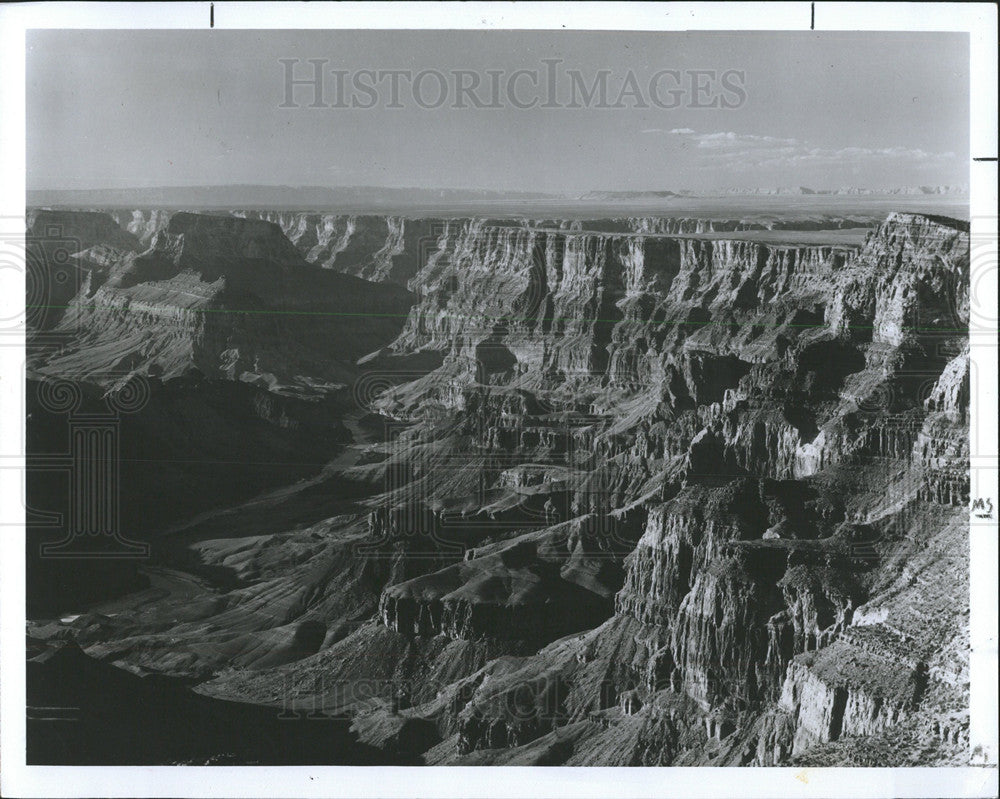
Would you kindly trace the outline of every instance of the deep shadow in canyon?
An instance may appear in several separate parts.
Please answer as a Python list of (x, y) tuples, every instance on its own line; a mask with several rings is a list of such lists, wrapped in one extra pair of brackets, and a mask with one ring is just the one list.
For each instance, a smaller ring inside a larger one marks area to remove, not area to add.
[[(722, 219), (431, 219), (256, 211), (213, 214), (31, 210), (28, 249), (56, 299), (33, 321), (26, 389), (28, 469), (29, 763), (299, 763), (477, 765), (920, 765), (968, 763), (968, 224), (909, 213), (848, 221), (869, 231), (854, 244), (842, 244), (843, 219), (812, 220), (808, 242), (796, 243), (794, 223), (780, 224), (782, 244), (754, 240), (760, 226)], [(76, 547), (105, 557), (43, 558), (41, 547), (67, 535)], [(151, 546), (149, 557), (108, 558), (115, 533)], [(62, 282), (51, 279), (56, 248), (74, 242)], [(86, 472), (82, 451), (92, 464), (115, 464), (109, 473)]]

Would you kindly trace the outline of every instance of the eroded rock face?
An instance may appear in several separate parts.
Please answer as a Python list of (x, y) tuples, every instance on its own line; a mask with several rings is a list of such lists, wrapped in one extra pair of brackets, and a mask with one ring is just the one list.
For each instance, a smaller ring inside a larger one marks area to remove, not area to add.
[(131, 231), (122, 230), (109, 215), (97, 211), (29, 209), (26, 218), (26, 238), (48, 246), (62, 243), (70, 255), (98, 244), (124, 251), (133, 251), (139, 249), (140, 242)]
[[(355, 276), (408, 286), (407, 306), (379, 356), (398, 362), (434, 355), (437, 369), (392, 378), (365, 406), (391, 421), (396, 432), (334, 478), (364, 490), (355, 505), (317, 527), (316, 540), (300, 532), (253, 541), (246, 552), (298, 552), (290, 561), (275, 555), (268, 585), (246, 584), (191, 622), (202, 630), (220, 607), (243, 625), (239, 652), (255, 673), (219, 676), (205, 692), (277, 702), (277, 684), (292, 679), (303, 704), (332, 695), (322, 680), (351, 684), (379, 675), (370, 697), (337, 705), (357, 709), (360, 734), (434, 763), (552, 763), (576, 765), (769, 765), (799, 762), (865, 763), (865, 746), (879, 766), (906, 762), (907, 752), (884, 743), (893, 734), (954, 763), (967, 733), (967, 543), (969, 357), (967, 228), (951, 220), (894, 213), (872, 232), (863, 247), (776, 245), (718, 235), (745, 229), (742, 222), (640, 219), (581, 222), (458, 219), (438, 221), (249, 212), (221, 223), (176, 214), (146, 250), (91, 273), (93, 282), (67, 318), (127, 337), (158, 325), (157, 342), (173, 342), (169, 359), (147, 341), (142, 362), (201, 363), (233, 380), (269, 373), (279, 389), (298, 375), (332, 381), (340, 375), (288, 348), (259, 347), (262, 326), (249, 322), (216, 327), (188, 313), (190, 303), (223, 308), (232, 297), (267, 302), (268, 286), (291, 292), (281, 307), (322, 307)], [(365, 597), (317, 652), (255, 659), (254, 647), (279, 637), (292, 647), (301, 621), (333, 627), (345, 601), (327, 599), (340, 578)], [(371, 331), (320, 326), (283, 331), (281, 341), (365, 339)], [(282, 590), (281, 569), (304, 573), (311, 558), (307, 592)], [(202, 557), (244, 563), (243, 550), (205, 544)], [(269, 601), (280, 610), (280, 634), (263, 619)], [(110, 345), (95, 338), (86, 357)], [(223, 252), (239, 253), (239, 273)]]
[[(887, 569), (898, 568), (907, 539), (933, 537), (934, 520), (961, 518), (967, 497), (967, 239), (960, 223), (893, 214), (857, 252), (828, 247), (774, 247), (756, 243), (464, 224), (442, 236), (441, 251), (409, 284), (420, 298), (394, 348), (402, 352), (433, 348), (446, 354), (441, 378), (402, 386), (382, 396), (381, 408), (399, 419), (417, 420), (430, 403), (453, 418), (474, 421), (482, 450), (533, 462), (536, 485), (550, 496), (558, 487), (569, 512), (582, 509), (643, 520), (615, 602), (615, 618), (628, 619), (634, 644), (596, 656), (606, 677), (574, 710), (540, 689), (520, 697), (538, 712), (517, 723), (485, 697), (517, 696), (525, 674), (543, 671), (549, 688), (574, 697), (608, 626), (581, 637), (571, 658), (543, 649), (514, 672), (496, 663), (460, 717), (458, 754), (525, 746), (554, 729), (618, 707), (649, 722), (643, 734), (661, 742), (655, 762), (708, 762), (709, 754), (737, 763), (786, 762), (844, 738), (868, 738), (912, 721), (933, 676), (919, 658), (889, 680), (877, 664), (892, 664), (905, 645), (873, 655), (864, 646), (855, 613), (879, 594)], [(479, 590), (478, 549), (467, 563), (386, 589), (383, 621), (398, 627), (400, 602), (407, 601), (406, 633), (475, 639), (491, 627), (456, 623), (448, 602), (459, 602), (465, 621), (494, 606), (531, 615), (514, 590), (498, 597)], [(466, 464), (496, 490), (491, 504), (529, 479), (523, 469), (513, 483), (480, 460)], [(688, 702), (683, 724), (652, 722), (669, 696)], [(917, 640), (928, 631), (906, 627), (884, 633), (895, 641)], [(942, 602), (966, 603), (965, 595), (941, 584)], [(434, 440), (434, 431), (418, 424), (413, 442)], [(609, 762), (614, 756), (594, 743), (593, 762)], [(870, 653), (854, 671), (835, 664), (857, 661), (861, 650)], [(546, 630), (540, 614), (533, 629)]]
[(443, 229), (443, 222), (431, 219), (409, 219), (391, 216), (316, 214), (288, 212), (249, 212), (234, 212), (248, 218), (260, 218), (277, 224), (306, 260), (318, 266), (377, 282), (389, 282), (405, 286), (417, 271), (422, 259), (435, 250), (438, 237)]
[(393, 585), (381, 594), (380, 616), (385, 625), (402, 634), (427, 636), (442, 635), (452, 639), (528, 641), (536, 645), (596, 625), (608, 617), (614, 592), (620, 582), (620, 570), (599, 555), (586, 529), (591, 519), (585, 517), (544, 530), (543, 534), (529, 533), (494, 546), (486, 545), (469, 551), (465, 560), (441, 570)]
[(170, 210), (160, 209), (136, 209), (131, 211), (113, 210), (106, 211), (112, 217), (119, 226), (137, 238), (142, 245), (148, 246), (156, 234), (167, 227), (174, 212)]
[[(68, 343), (59, 349), (40, 352), (33, 365), (38, 373), (112, 385), (135, 373), (170, 379), (195, 369), (208, 377), (249, 381), (281, 393), (318, 396), (349, 384), (356, 374), (355, 359), (392, 340), (411, 301), (405, 290), (323, 270), (306, 262), (277, 226), (265, 221), (223, 216), (176, 212), (145, 248), (104, 214), (87, 214), (77, 226), (82, 230), (113, 228), (131, 246), (97, 261), (92, 255), (72, 260), (80, 275), (79, 288), (51, 328)], [(37, 212), (35, 225), (43, 225), (42, 212)]]

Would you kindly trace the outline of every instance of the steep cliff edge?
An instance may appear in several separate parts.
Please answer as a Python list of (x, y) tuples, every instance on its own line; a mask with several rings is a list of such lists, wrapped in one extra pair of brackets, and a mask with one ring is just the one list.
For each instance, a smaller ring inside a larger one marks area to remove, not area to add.
[(388, 282), (404, 286), (420, 268), (421, 260), (434, 250), (442, 226), (440, 221), (433, 219), (408, 219), (392, 216), (319, 214), (287, 212), (241, 212), (236, 215), (267, 220), (279, 225), (306, 260), (318, 266), (376, 282)]
[[(348, 386), (357, 374), (355, 360), (393, 339), (412, 301), (405, 290), (319, 269), (305, 261), (277, 226), (265, 221), (178, 212), (172, 215), (166, 228), (157, 232), (146, 250), (139, 245), (99, 263), (78, 259), (81, 281), (53, 330), (68, 340), (62, 348), (40, 352), (31, 365), (39, 374), (66, 377), (112, 385), (134, 372), (161, 378), (174, 378), (194, 369), (205, 375), (257, 383), (275, 391), (309, 397)], [(138, 241), (116, 227), (110, 217), (96, 215), (136, 245)]]
[[(270, 374), (274, 391), (349, 380), (351, 365), (318, 344), (315, 357), (299, 353), (303, 341), (379, 341), (377, 390), (363, 392), (365, 408), (388, 420), (385, 439), (330, 473), (329, 483), (356, 491), (337, 516), (235, 540), (192, 540), (202, 564), (234, 568), (239, 585), (192, 607), (179, 632), (189, 643), (179, 649), (160, 636), (140, 656), (91, 632), (91, 650), (149, 667), (207, 676), (203, 693), (348, 714), (365, 743), (440, 764), (695, 765), (880, 764), (968, 762), (967, 733), (968, 269), (968, 227), (952, 220), (894, 213), (860, 247), (763, 243), (676, 221), (620, 220), (594, 231), (574, 222), (461, 219), (437, 221), (426, 238), (409, 220), (361, 223), (360, 218), (257, 214), (219, 224), (176, 214), (147, 250), (91, 272), (98, 312), (77, 298), (67, 318), (128, 340), (112, 309), (135, 330), (160, 324), (157, 338), (125, 349), (171, 374), (187, 364), (249, 381)], [(280, 353), (254, 321), (213, 327), (188, 307), (237, 307), (235, 299), (298, 309), (324, 308), (353, 281), (338, 270), (371, 278), (364, 291), (410, 289), (395, 329), (284, 328)], [(91, 353), (111, 346), (105, 334), (89, 333)], [(406, 371), (419, 358), (433, 359), (436, 369)], [(430, 242), (418, 258), (407, 235)]]
[[(792, 238), (805, 231), (832, 232), (848, 230), (859, 231), (877, 226), (880, 218), (870, 216), (844, 217), (819, 216), (811, 219), (786, 220), (778, 218), (712, 219), (689, 217), (623, 217), (573, 220), (512, 217), (493, 219), (413, 217), (293, 211), (235, 210), (230, 213), (236, 217), (270, 222), (278, 226), (304, 259), (318, 266), (377, 282), (391, 282), (404, 287), (442, 246), (442, 238), (459, 227), (472, 223), (506, 227), (605, 233), (639, 233), (657, 235), (754, 234), (768, 232), (792, 231)], [(158, 231), (166, 229), (175, 211), (163, 209), (136, 209), (131, 211), (111, 210), (107, 212), (123, 229), (147, 246)]]
[[(607, 519), (644, 519), (642, 534), (628, 558), (613, 617), (592, 632), (544, 648), (513, 669), (503, 660), (486, 665), (477, 690), (459, 712), (432, 704), (411, 712), (435, 719), (454, 749), (435, 749), (436, 762), (509, 762), (509, 748), (540, 745), (549, 731), (588, 721), (593, 734), (577, 731), (557, 763), (781, 763), (819, 755), (829, 745), (850, 762), (844, 740), (871, 739), (905, 722), (916, 739), (935, 738), (934, 756), (950, 762), (961, 749), (966, 681), (949, 652), (962, 648), (968, 601), (962, 577), (968, 484), (966, 347), (968, 240), (961, 222), (893, 214), (857, 252), (828, 247), (771, 247), (754, 243), (462, 225), (443, 236), (441, 250), (409, 285), (421, 297), (394, 349), (444, 351), (441, 373), (388, 391), (378, 403), (385, 414), (413, 421), (429, 409), (475, 422), (478, 450), (461, 463), (491, 489), (480, 495), (479, 512), (519, 506), (510, 486), (528, 478), (555, 514), (595, 511)], [(401, 603), (406, 603), (406, 633), (472, 640), (481, 635), (473, 624), (452, 622), (460, 596), (465, 620), (495, 607), (512, 618), (523, 607), (523, 635), (547, 629), (543, 618), (513, 593), (496, 597), (478, 587), (484, 573), (508, 580), (473, 548), (466, 564), (395, 585), (383, 594), (383, 620), (398, 630)], [(417, 501), (448, 504), (459, 498), (425, 473)], [(931, 568), (921, 600), (900, 592), (899, 576)], [(482, 455), (498, 451), (531, 467), (496, 469)], [(425, 422), (414, 427), (412, 451), (428, 446), (436, 434)], [(889, 604), (900, 623), (871, 622)], [(547, 688), (525, 700), (525, 687), (542, 679)], [(643, 722), (632, 749), (626, 729), (638, 724)], [(510, 713), (527, 700), (527, 722)]]

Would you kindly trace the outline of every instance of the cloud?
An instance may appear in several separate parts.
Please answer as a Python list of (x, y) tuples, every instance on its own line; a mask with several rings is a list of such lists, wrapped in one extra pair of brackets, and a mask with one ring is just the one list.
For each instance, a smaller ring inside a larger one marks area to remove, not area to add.
[(817, 146), (797, 139), (736, 133), (731, 131), (699, 133), (687, 128), (671, 129), (670, 134), (683, 136), (693, 143), (702, 165), (735, 169), (764, 167), (841, 166), (859, 168), (871, 163), (901, 162), (928, 167), (942, 164), (955, 158), (954, 152), (934, 153), (919, 149), (900, 147), (873, 148), (857, 147), (834, 148)]
[(661, 128), (649, 128), (639, 131), (643, 134), (661, 133), (678, 135), (679, 134), (693, 134), (696, 132), (689, 128), (679, 128), (668, 130)]

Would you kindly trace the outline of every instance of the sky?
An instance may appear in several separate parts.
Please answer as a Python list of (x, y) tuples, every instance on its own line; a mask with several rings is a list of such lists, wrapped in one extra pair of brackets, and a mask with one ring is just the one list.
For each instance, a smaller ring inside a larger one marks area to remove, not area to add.
[(575, 194), (598, 190), (629, 191), (791, 186), (872, 188), (969, 183), (969, 38), (964, 34), (784, 32), (692, 33), (541, 31), (72, 31), (29, 31), (27, 43), (27, 157), (29, 190), (213, 185), (368, 186), (477, 189)]

